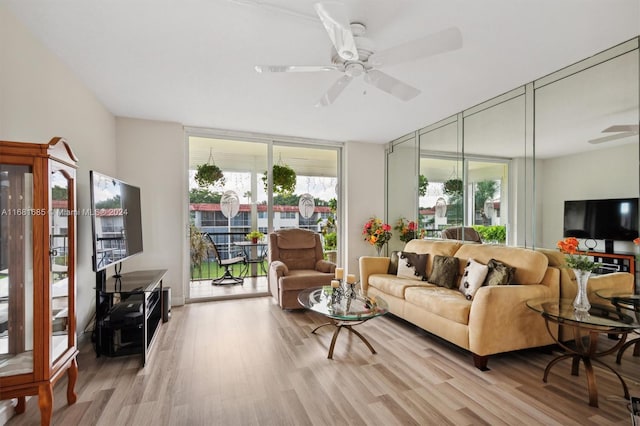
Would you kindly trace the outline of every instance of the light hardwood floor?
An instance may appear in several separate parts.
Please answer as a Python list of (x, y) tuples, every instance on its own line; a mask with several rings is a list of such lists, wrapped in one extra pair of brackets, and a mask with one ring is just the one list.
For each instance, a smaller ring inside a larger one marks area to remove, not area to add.
[[(379, 352), (373, 356), (359, 339), (345, 332), (338, 337), (333, 361), (326, 358), (332, 332), (327, 326), (314, 336), (310, 331), (325, 320), (320, 315), (303, 311), (281, 311), (270, 297), (191, 304), (173, 309), (172, 319), (162, 327), (149, 362), (142, 370), (138, 357), (114, 358), (96, 358), (90, 343), (80, 348), (77, 404), (66, 406), (66, 378), (56, 385), (53, 420), (56, 425), (441, 425), (536, 425), (627, 425), (631, 423), (620, 385), (614, 375), (596, 366), (600, 408), (589, 407), (584, 372), (578, 377), (571, 376), (569, 361), (554, 366), (547, 384), (542, 382), (543, 369), (554, 355), (534, 349), (495, 356), (489, 359), (490, 371), (482, 372), (474, 368), (469, 354), (393, 317), (377, 318), (357, 327)], [(625, 377), (632, 395), (640, 395), (640, 358), (634, 358), (630, 349), (618, 369)], [(25, 414), (10, 419), (9, 425), (39, 425), (37, 398), (31, 398)]]

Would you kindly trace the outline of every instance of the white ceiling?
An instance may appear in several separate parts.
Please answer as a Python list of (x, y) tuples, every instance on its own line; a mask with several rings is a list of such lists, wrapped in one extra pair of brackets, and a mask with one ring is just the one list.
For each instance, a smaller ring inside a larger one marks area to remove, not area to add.
[(334, 72), (318, 73), (256, 74), (252, 66), (272, 64), (317, 65), (330, 64), (331, 43), (313, 10), (314, 0), (62, 0), (0, 0), (89, 87), (109, 110), (117, 116), (173, 121), (193, 126), (331, 140), (384, 143), (627, 40), (640, 34), (640, 0), (467, 0), (345, 0), (351, 20), (367, 24), (367, 34), (381, 50), (455, 25), (463, 36), (463, 49), (383, 69), (389, 74), (422, 90), (422, 94), (406, 103), (361, 82), (355, 80), (331, 106), (319, 109), (313, 105), (341, 74)]

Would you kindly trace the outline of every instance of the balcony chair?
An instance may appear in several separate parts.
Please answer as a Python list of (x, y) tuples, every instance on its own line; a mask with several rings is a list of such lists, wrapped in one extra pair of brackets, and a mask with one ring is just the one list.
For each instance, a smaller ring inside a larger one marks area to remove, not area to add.
[(269, 246), (268, 253), (269, 268), (268, 283), (270, 292), (282, 309), (302, 309), (297, 299), (298, 293), (302, 290), (310, 287), (330, 285), (335, 273), (335, 263), (324, 260), (320, 234), (311, 231), (295, 228), (282, 229), (269, 234), (268, 242)]
[(442, 231), (441, 234), (443, 239), (449, 239), (462, 240), (466, 242), (472, 242), (483, 243), (480, 235), (474, 228), (470, 227), (451, 227)]
[(228, 258), (229, 259), (222, 259), (219, 251), (214, 241), (209, 237), (215, 258), (219, 266), (224, 268), (224, 272), (222, 276), (212, 279), (212, 285), (234, 284), (242, 284), (244, 280), (243, 276), (234, 276), (230, 270), (231, 266), (238, 264), (243, 264), (246, 268), (246, 259), (243, 254)]

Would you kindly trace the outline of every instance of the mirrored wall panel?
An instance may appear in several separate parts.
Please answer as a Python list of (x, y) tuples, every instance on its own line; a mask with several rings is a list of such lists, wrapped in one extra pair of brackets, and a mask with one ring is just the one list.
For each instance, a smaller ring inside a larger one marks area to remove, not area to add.
[[(637, 250), (631, 241), (639, 230), (638, 205), (640, 173), (638, 165), (640, 158), (638, 128), (640, 87), (638, 37), (463, 111), (456, 115), (418, 130), (419, 156), (418, 183), (427, 183), (423, 191), (418, 191), (418, 225), (425, 238), (442, 238), (450, 234), (446, 229), (463, 227), (465, 232), (457, 235), (468, 240), (467, 229), (473, 227), (484, 243), (553, 248), (567, 233), (565, 203), (569, 201), (612, 200), (630, 200), (628, 213), (598, 213), (605, 218), (598, 221), (585, 213), (583, 228), (591, 251), (633, 253)], [(403, 179), (416, 179), (390, 167), (388, 171), (388, 182), (397, 188)], [(401, 200), (389, 197), (387, 201), (398, 212), (403, 207), (395, 205)]]

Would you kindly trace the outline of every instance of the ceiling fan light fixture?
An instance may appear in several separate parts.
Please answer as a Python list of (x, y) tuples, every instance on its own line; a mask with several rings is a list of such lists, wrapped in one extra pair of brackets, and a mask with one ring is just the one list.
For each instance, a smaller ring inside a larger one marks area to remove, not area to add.
[(350, 77), (354, 78), (359, 76), (363, 74), (365, 71), (363, 64), (356, 62), (352, 63), (350, 63), (346, 64), (345, 69), (345, 74)]

